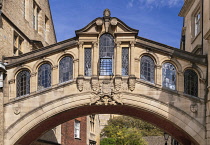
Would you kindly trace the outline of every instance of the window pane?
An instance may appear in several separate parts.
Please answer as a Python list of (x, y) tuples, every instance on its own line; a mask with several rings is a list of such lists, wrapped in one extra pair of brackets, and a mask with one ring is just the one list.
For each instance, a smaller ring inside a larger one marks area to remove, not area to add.
[(92, 57), (91, 56), (92, 52), (91, 54), (91, 48), (85, 48), (85, 66), (84, 64), (85, 68), (85, 76), (91, 76), (92, 74), (91, 63)]
[(168, 89), (176, 90), (176, 70), (174, 66), (170, 63), (165, 63), (162, 68), (162, 79), (163, 77), (162, 82), (163, 87), (170, 88)]
[(80, 122), (76, 120), (75, 119), (74, 130), (74, 137), (76, 138), (80, 138)]
[(68, 81), (73, 79), (73, 61), (72, 57), (68, 56), (63, 58), (62, 58), (59, 64), (59, 79), (60, 83)]
[(100, 75), (112, 75), (113, 73), (112, 66), (114, 51), (114, 41), (112, 35), (108, 34), (105, 34), (100, 37), (100, 42), (99, 46), (100, 44), (99, 54), (100, 60), (99, 58), (100, 62), (100, 68), (99, 66), (100, 71)]
[(40, 66), (38, 72), (38, 88), (39, 90), (45, 88), (50, 87), (51, 85), (51, 68), (50, 64), (44, 64)]
[(154, 83), (154, 61), (148, 56), (143, 56), (141, 59), (141, 64), (140, 68), (141, 66), (140, 78), (146, 81), (148, 81), (152, 83)]
[(100, 61), (100, 75), (112, 75), (112, 59), (108, 58), (101, 58)]
[(18, 97), (29, 94), (30, 92), (30, 75), (29, 71), (23, 70), (25, 71), (20, 71), (22, 72), (18, 73), (16, 80), (17, 84), (16, 88), (17, 90), (17, 97)]
[(185, 71), (184, 76), (184, 92), (187, 94), (194, 96), (198, 96), (198, 77), (195, 71), (189, 69)]
[(127, 47), (123, 47), (122, 50), (122, 74), (123, 76), (127, 76), (129, 72), (129, 48)]

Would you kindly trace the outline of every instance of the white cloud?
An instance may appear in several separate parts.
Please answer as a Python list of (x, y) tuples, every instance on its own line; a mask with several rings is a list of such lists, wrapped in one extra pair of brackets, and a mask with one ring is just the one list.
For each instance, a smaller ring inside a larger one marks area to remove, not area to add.
[(183, 0), (129, 0), (128, 4), (127, 6), (131, 8), (132, 7), (135, 5), (140, 6), (140, 8), (154, 8), (169, 7), (175, 7), (179, 6), (183, 4)]
[(127, 7), (132, 8), (133, 6), (133, 4), (134, 0), (130, 0), (128, 3)]

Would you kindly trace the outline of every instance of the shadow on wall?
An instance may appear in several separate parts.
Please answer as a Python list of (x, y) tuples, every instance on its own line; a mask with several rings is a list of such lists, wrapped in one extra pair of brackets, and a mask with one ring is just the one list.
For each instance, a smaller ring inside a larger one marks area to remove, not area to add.
[(36, 141), (33, 143), (31, 144), (34, 145), (53, 145), (51, 144), (56, 145), (62, 145), (60, 144), (59, 144), (57, 139), (56, 136), (54, 129), (53, 129), (49, 131), (42, 136)]

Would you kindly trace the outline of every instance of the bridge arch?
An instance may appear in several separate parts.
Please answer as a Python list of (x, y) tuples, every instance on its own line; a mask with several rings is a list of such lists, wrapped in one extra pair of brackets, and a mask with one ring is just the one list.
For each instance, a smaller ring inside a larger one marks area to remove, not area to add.
[[(23, 116), (17, 120), (6, 129), (5, 140), (5, 144), (14, 144), (27, 145), (31, 143), (37, 139), (43, 133), (52, 128), (71, 119), (82, 116), (93, 114), (101, 114), (105, 113), (126, 115), (142, 119), (156, 125), (164, 130), (177, 139), (177, 140), (185, 145), (194, 145), (203, 144), (205, 131), (204, 127), (197, 121), (182, 111), (175, 107), (171, 105), (164, 103), (152, 98), (152, 97), (141, 94), (127, 93), (123, 93), (122, 99), (123, 105), (90, 105), (91, 93), (87, 91), (86, 93), (82, 93), (63, 96), (53, 100), (48, 100), (48, 102), (33, 110), (27, 113)], [(36, 99), (43, 97), (42, 95), (38, 96), (31, 96), (26, 99), (24, 98), (19, 99), (16, 103), (21, 102), (21, 104), (30, 103), (30, 99), (36, 97)], [(10, 103), (5, 106), (5, 109), (11, 109), (14, 104)]]

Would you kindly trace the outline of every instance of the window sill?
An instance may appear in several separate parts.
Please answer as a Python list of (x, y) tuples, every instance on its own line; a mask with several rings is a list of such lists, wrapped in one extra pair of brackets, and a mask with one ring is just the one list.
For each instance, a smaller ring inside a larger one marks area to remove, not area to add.
[(79, 140), (81, 140), (81, 138), (78, 138), (74, 137), (74, 139)]
[(171, 89), (166, 87), (162, 87), (162, 90), (165, 91), (176, 94), (178, 94), (178, 91), (176, 89), (174, 90)]
[(202, 99), (204, 102), (204, 99), (202, 98), (191, 95), (184, 93), (183, 92), (183, 96), (187, 97), (188, 98), (193, 100), (194, 101), (199, 101), (199, 103)]
[(194, 42), (198, 37), (201, 33), (201, 30), (197, 35), (192, 37), (191, 40), (191, 44), (194, 43)]

